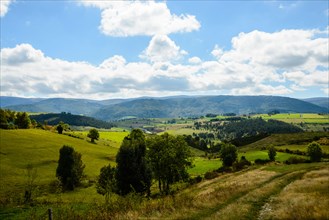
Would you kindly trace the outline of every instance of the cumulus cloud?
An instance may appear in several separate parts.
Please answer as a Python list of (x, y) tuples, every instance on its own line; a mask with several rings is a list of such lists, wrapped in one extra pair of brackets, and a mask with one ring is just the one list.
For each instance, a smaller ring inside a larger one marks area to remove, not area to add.
[(144, 58), (153, 62), (162, 62), (178, 60), (184, 56), (185, 55), (187, 55), (187, 51), (181, 50), (179, 46), (177, 46), (175, 42), (171, 40), (168, 36), (164, 35), (155, 35), (151, 40), (148, 46), (139, 57)]
[(166, 35), (171, 33), (184, 32), (191, 32), (199, 29), (201, 25), (195, 17), (195, 16), (187, 14), (176, 15), (171, 13), (165, 2), (145, 1), (98, 1), (82, 0), (81, 3), (86, 6), (93, 6), (101, 9), (101, 23), (99, 27), (102, 32), (106, 35), (118, 37), (122, 37), (144, 35), (152, 36), (158, 34)]
[(284, 95), (315, 88), (327, 95), (329, 82), (328, 69), (328, 35), (319, 34), (320, 30), (283, 30), (275, 33), (256, 31), (240, 34), (232, 39), (232, 48), (226, 51), (215, 45), (210, 55), (214, 55), (212, 60), (203, 60), (195, 56), (188, 57), (188, 54), (166, 35), (155, 35), (145, 50), (139, 55), (142, 59), (138, 62), (129, 62), (123, 56), (117, 55), (108, 58), (98, 65), (93, 65), (86, 62), (69, 62), (64, 60), (48, 57), (41, 51), (28, 44), (20, 44), (15, 47), (1, 49), (1, 95), (37, 96), (46, 97), (78, 97), (104, 99), (114, 97), (158, 96), (184, 94), (203, 94), (266, 95)]
[(0, 15), (1, 17), (6, 16), (4, 15), (8, 12), (9, 8), (9, 5), (14, 1), (12, 0), (1, 0), (0, 3)]
[(198, 57), (194, 56), (194, 57), (189, 58), (188, 62), (189, 60), (189, 63), (194, 64), (198, 64), (202, 62), (202, 60)]

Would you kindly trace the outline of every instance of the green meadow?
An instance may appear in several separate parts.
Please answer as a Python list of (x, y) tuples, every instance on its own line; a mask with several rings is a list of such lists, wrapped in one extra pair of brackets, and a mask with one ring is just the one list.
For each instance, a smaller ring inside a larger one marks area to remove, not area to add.
[(32, 129), (20, 130), (2, 130), (1, 128), (0, 133), (1, 146), (0, 155), (0, 162), (1, 160), (0, 173), (1, 177), (0, 190), (1, 197), (7, 192), (18, 189), (22, 189), (26, 180), (26, 166), (30, 164), (37, 169), (38, 177), (38, 183), (41, 185), (47, 185), (52, 181), (57, 180), (55, 175), (59, 154), (59, 149), (64, 145), (69, 145), (82, 154), (82, 159), (86, 166), (85, 171), (87, 179), (94, 180), (99, 173), (100, 168), (109, 163), (115, 165), (115, 156), (118, 149), (116, 148), (103, 145), (93, 144), (88, 141), (59, 134), (48, 131)]
[(299, 123), (318, 124), (329, 124), (329, 116), (328, 114), (324, 115), (315, 114), (311, 113), (286, 113), (282, 114), (274, 114), (276, 115), (261, 114), (253, 116), (254, 117), (261, 117), (266, 120), (273, 119), (274, 119), (286, 122), (287, 123)]
[[(313, 194), (319, 189), (323, 190), (329, 184), (323, 185), (323, 180), (328, 177), (328, 163), (324, 162), (320, 163), (285, 165), (283, 162), (293, 155), (285, 153), (277, 152), (276, 163), (252, 166), (248, 169), (233, 173), (221, 174), (217, 178), (210, 180), (205, 180), (195, 185), (178, 184), (172, 187), (176, 192), (175, 197), (169, 196), (147, 200), (142, 198), (136, 197), (121, 198), (113, 194), (111, 206), (105, 208), (103, 196), (96, 193), (95, 182), (101, 167), (109, 163), (115, 166), (115, 157), (121, 142), (128, 132), (118, 131), (100, 131), (100, 138), (94, 145), (87, 137), (88, 132), (71, 132), (61, 135), (54, 132), (36, 129), (16, 130), (0, 130), (0, 179), (0, 219), (47, 219), (46, 211), (51, 206), (57, 219), (144, 219), (217, 219), (224, 216), (228, 219), (254, 219), (264, 215), (269, 219), (273, 219), (273, 212), (263, 214), (263, 206), (269, 198), (275, 198), (281, 203), (271, 202), (271, 206), (283, 211), (278, 214), (283, 218), (292, 218), (285, 213), (285, 206), (279, 205), (288, 203), (292, 199), (296, 197), (293, 190), (300, 190), (304, 183), (312, 184), (311, 188), (298, 195), (302, 198), (309, 198), (315, 208), (322, 208), (314, 202), (320, 200), (326, 201), (327, 191), (321, 194)], [(253, 162), (257, 159), (268, 159), (268, 151), (261, 149), (272, 144), (278, 148), (284, 148), (305, 150), (308, 143), (317, 140), (326, 143), (329, 134), (325, 132), (313, 133), (272, 135), (256, 142), (238, 149), (238, 158), (245, 156), (248, 160)], [(71, 192), (54, 191), (55, 175), (59, 153), (59, 149), (64, 145), (74, 146), (75, 150), (82, 154), (82, 160), (86, 166), (85, 171), (86, 176), (82, 182), (82, 186)], [(209, 159), (203, 156), (205, 152), (192, 148), (194, 166), (188, 170), (192, 177), (203, 176), (206, 172), (216, 170), (223, 164), (219, 159)], [(38, 187), (34, 196), (35, 206), (16, 206), (22, 203), (27, 180), (27, 171), (25, 167), (30, 164), (37, 170), (36, 183)], [(302, 212), (308, 204), (294, 205), (296, 212)], [(322, 209), (310, 217), (317, 214), (322, 218), (329, 213)], [(294, 188), (289, 188), (289, 194), (284, 194), (283, 188), (293, 183)], [(155, 181), (151, 189), (156, 195), (157, 186)], [(328, 153), (328, 145), (323, 145), (322, 149)], [(311, 176), (315, 176), (316, 180), (310, 182)], [(242, 212), (238, 211), (240, 207), (244, 207)]]

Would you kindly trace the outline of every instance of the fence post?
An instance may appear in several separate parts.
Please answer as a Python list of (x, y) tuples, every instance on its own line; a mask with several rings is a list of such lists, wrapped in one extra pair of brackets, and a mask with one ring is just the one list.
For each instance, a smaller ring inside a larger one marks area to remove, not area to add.
[(49, 220), (53, 220), (53, 217), (52, 210), (50, 207), (48, 210), (48, 218)]

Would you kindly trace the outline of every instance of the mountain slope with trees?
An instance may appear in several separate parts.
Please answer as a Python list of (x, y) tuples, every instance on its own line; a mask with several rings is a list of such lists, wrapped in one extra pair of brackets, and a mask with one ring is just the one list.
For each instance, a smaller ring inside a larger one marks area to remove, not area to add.
[(113, 124), (111, 123), (96, 119), (91, 117), (76, 115), (70, 114), (72, 113), (67, 113), (63, 112), (63, 113), (56, 114), (58, 113), (43, 114), (35, 115), (31, 115), (30, 118), (42, 124), (46, 121), (48, 125), (56, 125), (60, 123), (61, 122), (63, 122), (70, 125), (77, 126), (87, 126), (99, 128), (105, 128), (107, 129), (113, 127)]
[(102, 100), (102, 101), (82, 99), (69, 99), (59, 98), (47, 99), (34, 103), (19, 105), (15, 105), (7, 106), (6, 108), (17, 111), (33, 112), (52, 113), (69, 112), (73, 114), (80, 114), (97, 118), (103, 120), (115, 120), (130, 116), (141, 118), (166, 118), (189, 117), (199, 116), (209, 114), (220, 114), (233, 113), (238, 114), (261, 113), (267, 113), (275, 111), (282, 113), (328, 113), (329, 109), (305, 101), (286, 97), (272, 96), (176, 96), (178, 97), (146, 98)]

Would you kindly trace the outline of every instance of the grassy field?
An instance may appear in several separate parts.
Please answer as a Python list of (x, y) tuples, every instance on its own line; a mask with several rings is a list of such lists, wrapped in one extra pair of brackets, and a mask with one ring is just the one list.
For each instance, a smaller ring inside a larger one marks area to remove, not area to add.
[[(136, 196), (129, 196), (123, 199), (113, 196), (109, 206), (105, 206), (100, 203), (84, 203), (84, 197), (80, 197), (78, 202), (71, 204), (65, 203), (66, 194), (58, 203), (53, 204), (53, 214), (55, 219), (306, 219), (328, 219), (329, 213), (327, 207), (329, 195), (328, 187), (329, 163), (314, 163), (299, 165), (271, 165), (267, 167), (255, 167), (235, 173), (224, 174), (212, 180), (205, 180), (199, 183), (183, 189), (174, 196), (166, 196), (154, 199), (146, 199)], [(48, 204), (16, 211), (15, 217), (23, 219), (45, 219)], [(285, 170), (280, 170), (275, 167), (285, 167)], [(6, 215), (10, 214), (7, 209)]]
[[(306, 208), (312, 207), (312, 211), (304, 219), (329, 217), (328, 212), (322, 208), (321, 204), (317, 204), (316, 200), (327, 201), (329, 197), (329, 192), (323, 190), (328, 188), (328, 175), (329, 163), (320, 163), (288, 165), (282, 163), (273, 163), (262, 166), (254, 165), (247, 169), (235, 173), (223, 174), (212, 180), (205, 180), (198, 184), (190, 186), (182, 184), (181, 190), (174, 196), (167, 196), (148, 200), (140, 197), (133, 197), (123, 198), (113, 195), (109, 207), (104, 206), (104, 198), (96, 193), (95, 184), (89, 184), (99, 173), (100, 168), (109, 163), (115, 165), (115, 156), (122, 140), (128, 132), (100, 132), (101, 139), (93, 145), (86, 136), (87, 132), (76, 132), (75, 136), (83, 138), (76, 138), (42, 130), (31, 129), (27, 130), (0, 130), (0, 199), (0, 219), (45, 219), (47, 208), (52, 207), (54, 212), (54, 218), (59, 219), (128, 219), (148, 218), (153, 219), (258, 219), (266, 219), (295, 218), (286, 207), (290, 207), (296, 212), (302, 212)], [(87, 176), (82, 187), (72, 192), (51, 192), (50, 184), (56, 180), (55, 174), (59, 155), (59, 150), (64, 144), (73, 146), (76, 150), (82, 154), (82, 159), (86, 166), (85, 171)], [(277, 146), (285, 147), (289, 141), (300, 141), (299, 146), (304, 146), (315, 138), (327, 137), (329, 133), (313, 133), (307, 134), (273, 135), (249, 146), (239, 149), (239, 159), (242, 155), (251, 161), (268, 158), (267, 151), (260, 148), (274, 142)], [(23, 208), (14, 204), (21, 204), (27, 179), (26, 174), (26, 167), (30, 163), (37, 171), (37, 178), (36, 183), (40, 187), (35, 197), (37, 206), (33, 207), (27, 206)], [(204, 153), (195, 149), (194, 167), (188, 171), (193, 176), (202, 175), (206, 172), (218, 169), (222, 162), (218, 159), (208, 159), (200, 156)], [(277, 161), (282, 162), (292, 155), (278, 152), (276, 157)], [(298, 202), (306, 198), (310, 199), (310, 203)], [(298, 198), (292, 204), (288, 202), (294, 198)], [(310, 188), (304, 188), (306, 182)], [(285, 194), (286, 188), (290, 194)], [(272, 210), (281, 210), (277, 213)], [(297, 218), (303, 219), (303, 215)]]
[[(119, 148), (124, 137), (128, 135), (130, 133), (127, 131), (99, 131), (100, 136), (100, 140), (98, 142), (105, 144), (108, 144), (113, 147)], [(77, 132), (72, 132), (72, 134), (80, 136), (82, 136), (86, 139), (89, 132), (90, 131), (81, 131)]]
[[(303, 148), (313, 141), (319, 141), (323, 139), (329, 139), (329, 132), (303, 132), (305, 133), (285, 134), (275, 134), (248, 145), (241, 147), (241, 151), (253, 151), (257, 149), (261, 150), (264, 146), (266, 148), (267, 146), (272, 145), (276, 147), (295, 146), (299, 146)], [(324, 150), (328, 148), (324, 145)]]
[(261, 114), (253, 116), (254, 117), (261, 117), (266, 120), (270, 119), (274, 119), (286, 122), (287, 123), (300, 123), (319, 124), (329, 124), (329, 115), (323, 115), (307, 113), (297, 114), (296, 113), (292, 114), (287, 113), (285, 114), (274, 114), (276, 115)]
[(102, 145), (92, 144), (85, 140), (80, 139), (54, 133), (48, 131), (31, 129), (23, 130), (4, 130), (0, 129), (0, 144), (1, 148), (0, 153), (0, 159), (1, 163), (0, 170), (1, 179), (0, 188), (0, 197), (4, 198), (4, 195), (16, 190), (22, 190), (24, 183), (26, 180), (26, 166), (30, 164), (37, 169), (38, 177), (38, 183), (41, 185), (46, 185), (56, 179), (55, 173), (59, 156), (59, 149), (64, 145), (69, 145), (82, 154), (82, 159), (86, 166), (85, 171), (88, 179), (95, 179), (99, 172), (100, 168), (109, 163), (114, 164), (116, 154), (118, 149)]

